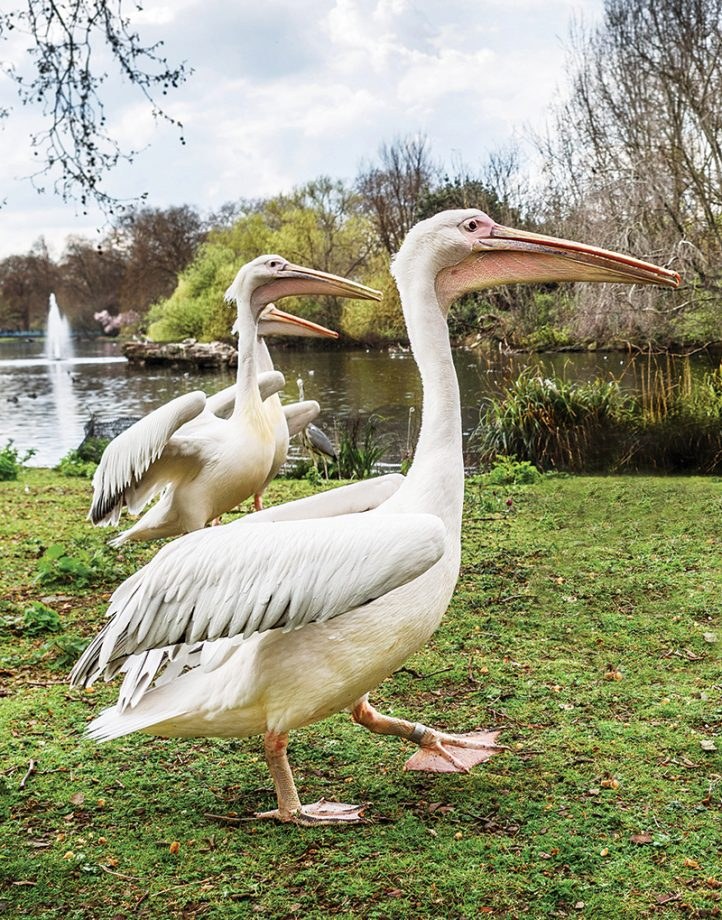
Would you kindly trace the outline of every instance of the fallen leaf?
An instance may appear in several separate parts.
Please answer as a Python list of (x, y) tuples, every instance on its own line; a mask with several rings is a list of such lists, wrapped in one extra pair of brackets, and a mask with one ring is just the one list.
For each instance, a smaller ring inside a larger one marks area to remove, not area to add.
[(710, 632), (705, 632), (703, 635), (704, 641), (708, 643), (713, 644), (717, 642), (717, 634)]
[(178, 841), (174, 841), (170, 844), (169, 848), (169, 852), (174, 855), (178, 853), (179, 851), (180, 845)]
[(685, 867), (695, 869), (699, 869), (700, 867), (699, 863), (695, 860), (690, 858), (685, 858), (684, 863), (683, 863)]
[(70, 802), (74, 805), (81, 805), (85, 802), (85, 797), (83, 793), (78, 792), (74, 794), (70, 797)]
[(578, 910), (582, 910), (586, 906), (584, 901), (577, 901), (574, 906), (574, 908)]
[(641, 833), (630, 836), (630, 842), (634, 844), (640, 845), (652, 843), (652, 836), (647, 833)]
[(700, 746), (702, 750), (709, 752), (713, 752), (717, 750), (716, 745), (714, 739), (710, 738), (705, 738), (700, 741)]
[(670, 893), (668, 894), (659, 894), (655, 896), (656, 903), (661, 905), (664, 904), (680, 900), (680, 895), (675, 893)]
[(602, 857), (606, 857), (609, 853), (609, 849), (605, 847), (600, 852), (600, 856)]

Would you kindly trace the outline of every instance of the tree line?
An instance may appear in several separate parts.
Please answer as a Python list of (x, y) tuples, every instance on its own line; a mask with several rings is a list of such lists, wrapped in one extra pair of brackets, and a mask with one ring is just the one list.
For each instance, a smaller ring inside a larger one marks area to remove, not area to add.
[(450, 318), (457, 338), (490, 339), (514, 346), (543, 348), (593, 344), (696, 345), (722, 341), (719, 304), (722, 248), (722, 0), (605, 0), (602, 21), (592, 29), (576, 25), (568, 38), (568, 86), (551, 110), (548, 132), (533, 139), (535, 153), (523, 164), (518, 144), (490, 154), (479, 167), (441, 165), (424, 137), (398, 138), (382, 146), (351, 182), (321, 176), (290, 192), (265, 199), (233, 202), (208, 216), (187, 205), (163, 210), (144, 207), (122, 213), (102, 240), (70, 239), (62, 256), (53, 261), (41, 240), (30, 252), (0, 261), (0, 327), (39, 328), (44, 319), (49, 291), (54, 289), (79, 330), (98, 328), (93, 314), (105, 310), (110, 318), (132, 313), (138, 329), (158, 338), (228, 338), (233, 315), (222, 295), (241, 263), (269, 250), (382, 288), (386, 297), (378, 307), (326, 299), (301, 301), (288, 307), (337, 328), (354, 341), (383, 342), (401, 339), (404, 333), (398, 300), (388, 270), (391, 257), (414, 222), (447, 207), (480, 207), (500, 222), (590, 242), (628, 252), (681, 271), (685, 284), (678, 293), (603, 285), (501, 289), (464, 299)]

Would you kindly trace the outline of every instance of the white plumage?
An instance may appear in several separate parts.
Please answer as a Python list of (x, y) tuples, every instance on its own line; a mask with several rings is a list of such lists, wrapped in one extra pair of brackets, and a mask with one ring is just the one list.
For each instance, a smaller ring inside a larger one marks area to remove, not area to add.
[[(399, 735), (420, 745), (406, 769), (465, 771), (497, 753), (496, 732), (450, 735), (374, 711), (365, 695), (430, 638), (448, 605), (458, 576), (464, 479), (459, 395), (446, 323), (449, 305), (458, 294), (511, 279), (546, 278), (638, 281), (676, 286), (674, 273), (615, 254), (500, 227), (478, 210), (444, 212), (412, 229), (393, 265), (413, 349), (422, 376), (424, 400), (421, 432), (410, 475), (350, 486), (253, 515), (250, 519), (176, 540), (118, 589), (111, 602), (111, 621), (83, 654), (72, 675), (78, 685), (127, 668), (121, 704), (104, 712), (88, 729), (94, 738), (105, 740), (138, 730), (165, 736), (243, 736), (264, 733), (266, 758), (277, 790), (278, 808), (262, 816), (300, 823), (331, 823), (360, 820), (363, 809), (325, 801), (301, 806), (286, 755), (288, 731), (349, 707), (355, 720), (376, 733)], [(161, 665), (167, 668), (154, 688), (150, 684)]]
[(160, 500), (131, 527), (110, 542), (115, 547), (127, 541), (160, 538), (197, 530), (254, 494), (259, 508), (261, 494), (286, 459), (289, 435), (286, 417), (277, 394), (284, 382), (281, 374), (275, 372), (263, 338), (259, 338), (259, 320), (263, 334), (337, 335), (336, 333), (277, 309), (267, 298), (318, 292), (369, 299), (380, 296), (373, 290), (330, 275), (290, 264), (279, 256), (262, 256), (242, 268), (228, 293), (237, 300), (238, 372), (236, 384), (209, 399), (200, 390), (178, 397), (132, 426), (109, 444), (93, 479), (94, 495), (89, 517), (95, 524), (118, 524), (123, 507), (136, 514), (161, 492)]

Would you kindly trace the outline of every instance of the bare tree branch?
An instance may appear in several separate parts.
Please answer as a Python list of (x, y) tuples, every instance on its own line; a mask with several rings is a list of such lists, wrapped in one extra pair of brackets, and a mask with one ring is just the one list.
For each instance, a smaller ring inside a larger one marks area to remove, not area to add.
[[(164, 96), (186, 80), (190, 72), (185, 62), (173, 67), (161, 53), (162, 41), (145, 46), (124, 10), (128, 0), (26, 0), (25, 4), (7, 12), (0, 11), (0, 41), (19, 31), (30, 43), (27, 67), (5, 66), (4, 71), (16, 84), (19, 97), (23, 105), (41, 106), (46, 127), (31, 136), (31, 146), (40, 166), (30, 178), (40, 191), (45, 191), (45, 180), (65, 200), (77, 200), (84, 207), (93, 201), (107, 214), (124, 204), (105, 190), (101, 184), (109, 172), (121, 161), (132, 162), (138, 151), (123, 148), (109, 132), (104, 86), (110, 77), (99, 62), (108, 51), (122, 79), (137, 89), (150, 106), (154, 117), (179, 128), (181, 145), (185, 143), (181, 123), (167, 113), (156, 100), (157, 92)], [(0, 115), (7, 117), (9, 113), (6, 109)], [(141, 4), (133, 4), (138, 12)]]

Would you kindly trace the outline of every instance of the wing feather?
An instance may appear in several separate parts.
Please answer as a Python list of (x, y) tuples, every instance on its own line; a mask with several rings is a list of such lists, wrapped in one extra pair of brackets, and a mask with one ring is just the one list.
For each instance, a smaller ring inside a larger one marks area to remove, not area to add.
[(93, 479), (94, 496), (88, 518), (96, 525), (117, 524), (124, 504), (126, 491), (136, 490), (144, 474), (160, 456), (172, 436), (179, 428), (202, 412), (206, 401), (203, 391), (193, 391), (170, 401), (160, 408), (152, 412), (113, 439), (104, 452)]
[(290, 438), (300, 432), (320, 414), (320, 407), (317, 401), (310, 400), (287, 404), (283, 406), (283, 410), (286, 420)]
[(244, 526), (241, 522), (190, 534), (165, 546), (148, 564), (120, 585), (110, 600), (109, 621), (74, 667), (70, 680), (76, 685), (88, 685), (102, 675), (107, 678), (118, 671), (118, 663), (146, 651), (157, 650), (163, 653), (147, 660), (157, 666), (169, 659), (168, 647), (234, 637), (244, 637), (275, 628), (287, 630), (336, 617), (372, 601), (420, 576), (439, 560), (445, 551), (446, 531), (440, 519), (430, 514), (370, 514)]

